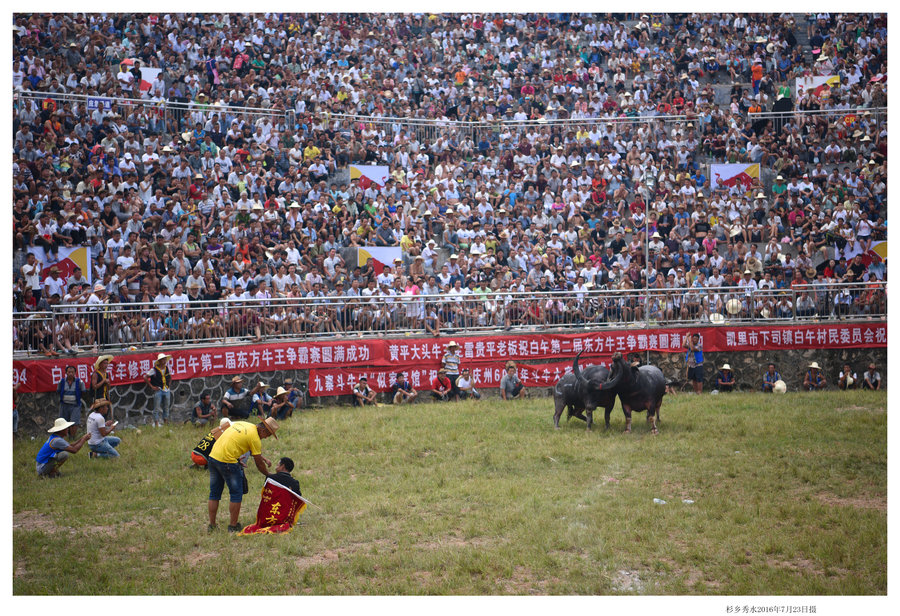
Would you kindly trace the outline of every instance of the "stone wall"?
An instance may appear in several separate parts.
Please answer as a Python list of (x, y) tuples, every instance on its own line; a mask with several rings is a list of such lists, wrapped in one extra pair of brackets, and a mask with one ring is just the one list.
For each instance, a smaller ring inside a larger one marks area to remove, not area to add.
[[(883, 376), (883, 386), (887, 386), (887, 348), (882, 348), (864, 349), (769, 351), (730, 353), (705, 353), (705, 392), (713, 391), (718, 368), (725, 362), (731, 364), (739, 390), (758, 390), (767, 364), (773, 361), (786, 383), (789, 391), (799, 391), (806, 368), (814, 360), (821, 366), (831, 389), (835, 388), (838, 374), (845, 362), (849, 362), (860, 379), (869, 362), (874, 362)], [(151, 390), (142, 384), (113, 387), (111, 393), (114, 417), (127, 427), (148, 423), (152, 418), (153, 402)], [(21, 394), (18, 402), (20, 434), (33, 435), (43, 433), (58, 415), (58, 395), (54, 393)], [(186, 421), (189, 417), (192, 406), (204, 391), (209, 391), (215, 401), (220, 401), (232, 377), (216, 376), (176, 381), (171, 421)], [(263, 373), (245, 373), (248, 385), (261, 380), (268, 383), (270, 396), (289, 377), (305, 391), (308, 375), (306, 369)], [(685, 386), (685, 366), (683, 353), (660, 353), (650, 352), (650, 362), (660, 367), (666, 377), (678, 382), (677, 387)], [(350, 404), (350, 396), (306, 398), (313, 405)], [(529, 389), (530, 396), (551, 396), (550, 387)], [(497, 387), (480, 391), (487, 398), (498, 397)], [(431, 401), (430, 396), (425, 392), (418, 397), (421, 402)], [(87, 411), (82, 413), (82, 426), (86, 419)], [(645, 353), (639, 357), (643, 364), (647, 357)]]

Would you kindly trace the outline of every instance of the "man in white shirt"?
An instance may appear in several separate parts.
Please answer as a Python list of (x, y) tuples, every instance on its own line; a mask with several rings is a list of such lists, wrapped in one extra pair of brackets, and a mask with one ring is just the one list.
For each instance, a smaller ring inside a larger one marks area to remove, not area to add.
[(26, 264), (21, 267), (21, 271), (25, 279), (26, 286), (31, 287), (35, 299), (40, 299), (42, 286), (40, 278), (43, 266), (33, 253), (28, 253)]
[(65, 281), (59, 277), (59, 268), (55, 265), (50, 268), (50, 275), (44, 280), (43, 295), (44, 297), (48, 298), (57, 293), (62, 298), (65, 294)]

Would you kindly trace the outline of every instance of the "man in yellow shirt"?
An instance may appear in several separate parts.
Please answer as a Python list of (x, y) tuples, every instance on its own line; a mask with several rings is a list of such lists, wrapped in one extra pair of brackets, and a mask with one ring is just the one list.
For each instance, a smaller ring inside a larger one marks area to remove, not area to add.
[(316, 146), (313, 140), (309, 140), (305, 149), (304, 150), (304, 161), (310, 161), (316, 159), (321, 154), (321, 150)]
[(253, 456), (257, 468), (264, 476), (268, 476), (267, 469), (272, 463), (261, 454), (261, 439), (276, 435), (278, 425), (274, 418), (268, 418), (258, 424), (241, 421), (232, 422), (229, 428), (225, 430), (215, 443), (209, 455), (208, 463), (210, 475), (210, 489), (208, 505), (209, 521), (208, 531), (212, 532), (217, 528), (216, 520), (219, 503), (224, 486), (228, 485), (230, 501), (229, 506), (230, 522), (228, 532), (238, 532), (243, 528), (238, 522), (243, 493), (243, 474), (239, 458), (248, 452)]

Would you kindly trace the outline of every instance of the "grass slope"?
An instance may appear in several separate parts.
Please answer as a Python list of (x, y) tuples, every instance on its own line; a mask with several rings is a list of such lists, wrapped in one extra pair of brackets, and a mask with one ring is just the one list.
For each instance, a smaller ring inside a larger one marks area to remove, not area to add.
[[(190, 426), (122, 432), (121, 461), (88, 460), (86, 447), (65, 466), (61, 480), (37, 480), (33, 461), (39, 441), (19, 442), (14, 451), (14, 594), (23, 594), (655, 594), (885, 594), (887, 589), (887, 473), (886, 394), (829, 392), (821, 394), (669, 396), (662, 407), (661, 435), (654, 437), (637, 413), (634, 434), (623, 435), (624, 420), (617, 406), (610, 432), (599, 426), (590, 434), (577, 419), (553, 430), (551, 399), (355, 409), (343, 407), (308, 411), (282, 424), (280, 439), (263, 441), (266, 456), (292, 455), (302, 490), (317, 507), (309, 507), (292, 533), (279, 536), (239, 537), (206, 533), (207, 472), (189, 469), (188, 453), (202, 434)], [(244, 501), (241, 522), (250, 523), (258, 506), (262, 476), (248, 468), (251, 491)], [(223, 500), (220, 529), (228, 522)]]

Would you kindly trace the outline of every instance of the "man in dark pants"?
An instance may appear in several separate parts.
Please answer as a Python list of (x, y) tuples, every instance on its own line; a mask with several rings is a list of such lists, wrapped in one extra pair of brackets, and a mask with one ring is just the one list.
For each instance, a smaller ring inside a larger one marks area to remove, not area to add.
[(703, 355), (702, 344), (699, 333), (695, 333), (690, 336), (686, 337), (683, 345), (686, 350), (687, 373), (687, 377), (692, 383), (694, 389), (694, 393), (698, 394), (702, 393), (704, 375), (703, 370)]
[(210, 486), (208, 504), (209, 523), (208, 532), (216, 531), (216, 517), (223, 489), (227, 484), (229, 493), (229, 532), (240, 532), (242, 526), (238, 523), (244, 488), (243, 484), (244, 476), (239, 459), (248, 452), (253, 458), (258, 471), (268, 477), (268, 468), (272, 463), (261, 454), (261, 440), (271, 436), (276, 437), (278, 425), (274, 418), (268, 418), (258, 424), (241, 421), (234, 421), (216, 441), (208, 457), (208, 464), (210, 471)]

